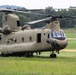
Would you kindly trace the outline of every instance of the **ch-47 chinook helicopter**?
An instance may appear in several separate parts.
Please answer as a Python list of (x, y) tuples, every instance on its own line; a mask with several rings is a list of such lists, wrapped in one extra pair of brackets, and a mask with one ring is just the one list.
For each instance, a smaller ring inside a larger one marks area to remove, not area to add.
[(34, 52), (38, 52), (40, 54), (41, 52), (50, 51), (53, 53), (51, 54), (50, 55), (51, 58), (55, 58), (57, 57), (55, 53), (53, 52), (55, 51), (59, 53), (59, 51), (63, 49), (67, 46), (68, 42), (66, 37), (63, 31), (60, 27), (60, 22), (59, 24), (58, 18), (64, 18), (66, 17), (58, 16), (52, 16), (52, 17), (50, 16), (46, 18), (30, 22), (27, 22), (27, 24), (32, 24), (43, 21), (46, 21), (45, 27), (41, 28), (31, 29), (32, 28), (28, 25), (24, 25), (22, 28), (20, 25), (19, 17), (15, 14), (12, 12), (27, 13), (29, 12), (18, 11), (14, 10), (14, 11), (6, 9), (1, 9), (0, 12), (4, 12), (3, 18), (2, 20), (2, 24), (3, 24), (1, 29), (0, 30), (0, 49), (1, 55), (25, 55), (27, 57), (32, 57)]

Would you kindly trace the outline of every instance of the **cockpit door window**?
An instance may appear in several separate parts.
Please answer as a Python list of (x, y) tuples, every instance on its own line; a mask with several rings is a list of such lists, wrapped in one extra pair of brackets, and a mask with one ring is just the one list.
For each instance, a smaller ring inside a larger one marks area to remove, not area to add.
[(65, 35), (63, 31), (56, 32), (52, 30), (50, 33), (52, 38), (61, 37), (65, 37)]
[(20, 22), (21, 21), (17, 20), (17, 26), (20, 26)]

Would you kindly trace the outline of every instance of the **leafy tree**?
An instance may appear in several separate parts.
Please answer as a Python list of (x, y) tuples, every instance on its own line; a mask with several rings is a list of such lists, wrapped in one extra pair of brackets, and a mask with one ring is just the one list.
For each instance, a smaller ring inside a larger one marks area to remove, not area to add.
[(0, 12), (0, 27), (2, 27), (2, 19), (3, 13)]
[[(25, 22), (36, 20), (42, 19), (46, 17), (48, 16), (47, 15), (55, 16), (61, 16), (59, 15), (64, 16), (75, 16), (76, 17), (76, 10), (74, 9), (67, 9), (69, 10), (65, 9), (61, 10), (62, 9), (58, 10), (53, 9), (53, 7), (46, 7), (46, 9), (42, 9), (38, 11), (39, 10), (35, 11), (30, 11), (33, 13), (47, 14), (46, 16), (37, 15), (29, 14), (31, 15), (27, 14), (24, 14), (16, 13), (19, 17), (20, 18), (20, 22), (22, 26), (26, 23)], [(63, 28), (67, 28), (65, 27), (69, 28), (67, 27), (71, 28), (69, 27), (75, 27), (76, 23), (76, 18), (61, 18), (63, 19), (60, 19), (61, 27)], [(33, 25), (31, 25), (33, 28), (40, 27), (44, 26), (44, 22), (41, 22)], [(4, 14), (0, 12), (0, 27), (2, 24), (2, 15)], [(18, 10), (21, 10), (26, 11), (26, 9), (24, 8), (18, 8)], [(70, 8), (72, 8), (71, 6)], [(9, 7), (9, 9), (10, 9), (10, 8)]]
[(26, 23), (24, 22), (27, 22), (31, 20), (27, 17), (21, 14), (19, 15), (18, 15), (20, 19), (21, 26), (22, 26)]

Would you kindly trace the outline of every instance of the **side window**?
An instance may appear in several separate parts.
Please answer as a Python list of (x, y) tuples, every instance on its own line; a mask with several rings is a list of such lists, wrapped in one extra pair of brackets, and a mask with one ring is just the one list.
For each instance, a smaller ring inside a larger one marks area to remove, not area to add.
[(38, 33), (37, 36), (37, 43), (41, 43), (41, 33)]
[(20, 22), (21, 21), (17, 20), (17, 26), (20, 26)]
[(32, 37), (29, 37), (29, 40), (32, 41)]
[(22, 37), (22, 42), (24, 42), (24, 37)]
[(49, 33), (47, 38), (51, 38), (50, 37)]
[(0, 34), (0, 39), (1, 41), (2, 37)]
[(46, 39), (50, 39), (52, 37), (52, 33), (50, 29), (47, 33), (46, 38)]
[(5, 21), (7, 21), (7, 16), (5, 16)]

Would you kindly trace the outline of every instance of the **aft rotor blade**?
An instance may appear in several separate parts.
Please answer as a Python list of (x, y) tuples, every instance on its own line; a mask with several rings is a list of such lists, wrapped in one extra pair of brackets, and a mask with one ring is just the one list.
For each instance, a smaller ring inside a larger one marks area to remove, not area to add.
[(28, 22), (25, 23), (29, 24), (33, 24), (44, 21), (49, 20), (53, 17), (49, 17), (47, 18), (46, 18), (34, 21)]
[(51, 20), (52, 18), (53, 20), (58, 18), (62, 19), (63, 18), (76, 18), (76, 16), (52, 16)]
[(76, 18), (76, 16), (59, 16), (56, 18)]

